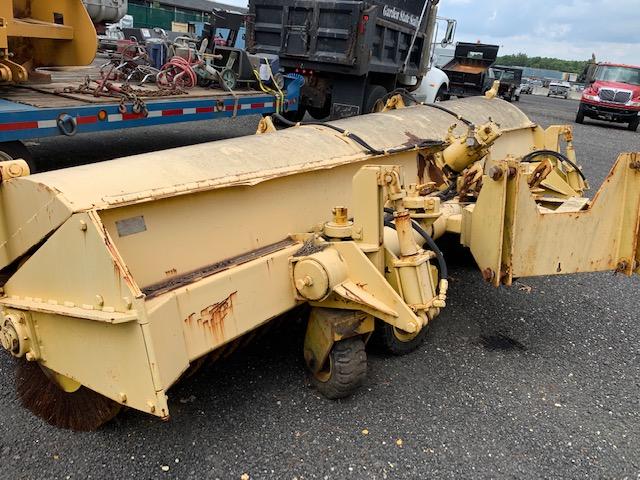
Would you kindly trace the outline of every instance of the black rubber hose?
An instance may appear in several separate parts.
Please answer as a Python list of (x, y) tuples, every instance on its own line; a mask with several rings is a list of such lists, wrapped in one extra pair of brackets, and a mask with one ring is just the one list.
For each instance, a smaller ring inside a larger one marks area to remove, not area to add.
[(322, 126), (338, 132), (346, 136), (360, 145), (371, 155), (378, 155), (393, 154), (413, 150), (417, 148), (426, 148), (443, 146), (446, 142), (438, 140), (430, 140), (426, 139), (417, 144), (397, 147), (387, 150), (380, 150), (375, 148), (370, 145), (363, 139), (354, 133), (348, 132), (346, 130), (331, 124), (322, 122), (307, 122), (303, 123), (299, 122), (293, 122), (288, 120), (278, 113), (272, 115), (276, 120), (286, 126), (291, 127), (299, 125)]
[(462, 122), (466, 125), (471, 128), (475, 128), (475, 124), (469, 120), (463, 117), (459, 114), (437, 103), (422, 103), (422, 105), (440, 110), (453, 116)]
[[(416, 222), (412, 219), (412, 227), (419, 235), (423, 237), (429, 248), (429, 249), (435, 253), (437, 260), (437, 264), (440, 280), (448, 280), (448, 268), (443, 254), (431, 236)], [(385, 218), (384, 225), (396, 231), (396, 225), (389, 220)], [(393, 213), (393, 210), (389, 209), (385, 209), (385, 213)]]
[(523, 157), (521, 161), (525, 163), (529, 163), (534, 162), (534, 159), (540, 156), (550, 156), (554, 157), (559, 160), (567, 163), (573, 167), (584, 181), (587, 181), (586, 177), (579, 167), (567, 157), (563, 154), (552, 150), (538, 150), (528, 154)]
[(470, 127), (475, 127), (474, 123), (463, 117), (459, 114), (443, 106), (436, 103), (425, 103), (421, 102), (413, 95), (405, 89), (396, 89), (383, 97), (383, 100), (390, 98), (395, 95), (400, 95), (404, 98), (409, 100), (417, 104), (434, 108), (442, 111), (451, 115), (455, 117), (466, 125)]
[(456, 197), (457, 191), (457, 176), (452, 179), (452, 180), (450, 185), (444, 190), (438, 192), (434, 195), (444, 201), (450, 200)]

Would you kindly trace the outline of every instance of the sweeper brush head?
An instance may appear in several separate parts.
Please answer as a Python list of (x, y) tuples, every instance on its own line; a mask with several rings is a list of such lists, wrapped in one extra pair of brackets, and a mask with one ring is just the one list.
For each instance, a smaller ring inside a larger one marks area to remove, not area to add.
[(117, 415), (121, 408), (119, 404), (83, 386), (73, 393), (68, 393), (61, 389), (45, 372), (37, 362), (18, 361), (16, 376), (17, 393), (23, 406), (48, 423), (57, 427), (77, 431), (94, 431)]

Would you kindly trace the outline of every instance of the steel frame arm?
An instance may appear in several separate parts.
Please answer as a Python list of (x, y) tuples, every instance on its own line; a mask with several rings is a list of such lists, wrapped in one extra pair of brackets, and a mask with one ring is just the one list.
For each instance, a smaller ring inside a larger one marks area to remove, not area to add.
[(640, 153), (627, 153), (620, 156), (598, 192), (586, 208), (575, 211), (544, 211), (539, 208), (528, 186), (526, 167), (515, 160), (496, 163), (506, 173), (496, 180), (486, 176), (476, 205), (467, 207), (463, 212), (462, 243), (470, 248), (486, 280), (496, 286), (502, 284), (511, 285), (513, 278), (614, 270), (627, 275), (640, 272)]

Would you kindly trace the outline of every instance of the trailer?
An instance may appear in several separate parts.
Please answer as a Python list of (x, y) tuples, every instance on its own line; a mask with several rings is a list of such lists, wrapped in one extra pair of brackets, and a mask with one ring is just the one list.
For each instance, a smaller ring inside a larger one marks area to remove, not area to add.
[(34, 168), (28, 151), (22, 142), (32, 139), (55, 136), (74, 136), (80, 134), (195, 121), (228, 118), (249, 115), (266, 115), (278, 112), (284, 113), (297, 110), (300, 90), (304, 80), (297, 75), (286, 75), (283, 95), (252, 89), (229, 91), (218, 89), (196, 87), (185, 92), (172, 94), (153, 88), (144, 88), (148, 95), (139, 94), (136, 101), (125, 101), (109, 96), (94, 96), (91, 92), (82, 92), (86, 77), (94, 73), (95, 68), (87, 67), (52, 72), (52, 82), (47, 84), (17, 85), (0, 89), (0, 158), (4, 160), (23, 158)]

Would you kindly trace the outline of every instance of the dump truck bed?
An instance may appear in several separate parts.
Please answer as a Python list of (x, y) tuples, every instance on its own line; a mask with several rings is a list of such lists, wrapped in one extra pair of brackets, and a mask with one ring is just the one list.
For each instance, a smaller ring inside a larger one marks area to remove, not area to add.
[(449, 90), (451, 94), (460, 97), (472, 96), (482, 94), (485, 87), (485, 76), (491, 66), (495, 63), (500, 46), (459, 42), (456, 47), (454, 57), (447, 65), (443, 67), (443, 71), (448, 75), (450, 82)]
[[(97, 96), (79, 91), (88, 76), (93, 79), (101, 78), (95, 63), (91, 67), (52, 71), (52, 83), (0, 87), (0, 142), (5, 142), (61, 135), (71, 135), (109, 130), (232, 117), (253, 114), (266, 114), (275, 112), (278, 107), (284, 111), (297, 109), (300, 85), (299, 81), (287, 77), (283, 103), (269, 93), (249, 88), (227, 91), (220, 89), (195, 87), (182, 94), (168, 94), (152, 85), (136, 86), (136, 95), (148, 110), (148, 114), (133, 112), (132, 101), (121, 103), (120, 98), (109, 96)], [(60, 119), (66, 115), (72, 118), (65, 129), (59, 126)]]

